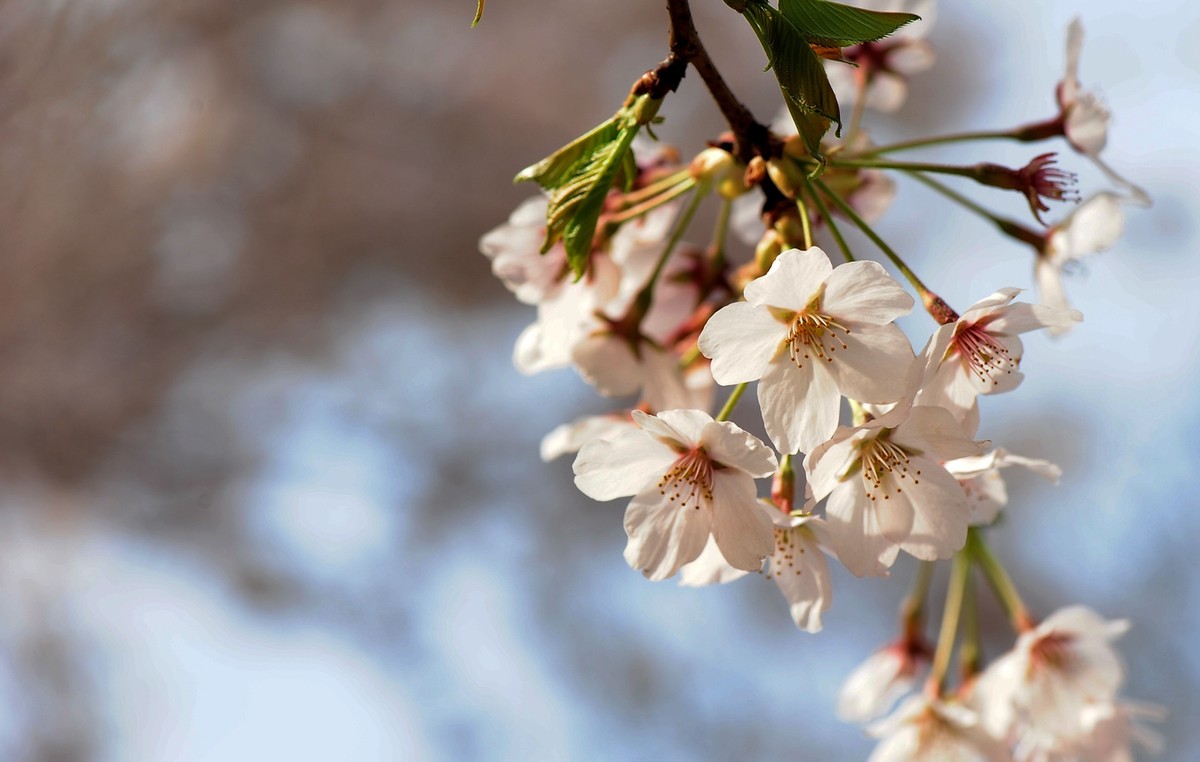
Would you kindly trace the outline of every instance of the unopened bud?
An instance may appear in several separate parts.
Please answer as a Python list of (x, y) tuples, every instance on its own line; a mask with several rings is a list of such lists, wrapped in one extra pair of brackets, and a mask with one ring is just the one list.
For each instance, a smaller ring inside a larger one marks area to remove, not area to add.
[(694, 158), (690, 166), (690, 172), (696, 179), (710, 183), (723, 198), (732, 199), (746, 192), (747, 188), (744, 182), (744, 168), (730, 153), (722, 149), (713, 147), (704, 150)]
[(767, 166), (765, 160), (760, 156), (755, 155), (751, 160), (747, 166), (744, 175), (744, 182), (747, 187), (753, 187), (759, 185), (767, 173)]
[(794, 170), (794, 163), (785, 157), (781, 159), (772, 159), (767, 162), (767, 171), (772, 181), (785, 196), (795, 199), (804, 183), (803, 176)]
[(784, 242), (775, 229), (768, 229), (756, 246), (754, 260), (761, 274), (765, 274), (784, 249)]

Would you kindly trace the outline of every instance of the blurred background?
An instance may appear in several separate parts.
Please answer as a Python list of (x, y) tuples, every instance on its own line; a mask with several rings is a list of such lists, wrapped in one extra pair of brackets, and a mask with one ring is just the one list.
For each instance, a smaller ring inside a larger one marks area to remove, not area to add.
[[(796, 631), (774, 586), (751, 580), (704, 591), (646, 582), (623, 563), (622, 502), (596, 505), (573, 490), (569, 462), (540, 463), (537, 442), (558, 423), (607, 406), (569, 371), (523, 379), (510, 364), (512, 341), (534, 315), (493, 279), (476, 241), (532, 191), (511, 186), (512, 174), (613, 112), (636, 77), (666, 54), (662, 2), (557, 3), (493, 0), (479, 29), (468, 29), (475, 3), (437, 0), (4, 0), (0, 5), (0, 759), (10, 760), (289, 760), (864, 759), (873, 743), (833, 714), (839, 681), (894, 632), (894, 608), (914, 569), (903, 559), (887, 581), (835, 576), (836, 601), (818, 637)], [(1120, 646), (1129, 665), (1128, 696), (1169, 706), (1166, 760), (1194, 760), (1200, 667), (1196, 465), (1200, 447), (1196, 200), (1200, 11), (1182, 0), (1130, 3), (1061, 0), (1034, 4), (945, 2), (931, 32), (940, 64), (915, 80), (899, 114), (867, 121), (877, 140), (1013, 125), (1052, 116), (1067, 21), (1082, 13), (1087, 31), (1081, 76), (1115, 111), (1106, 159), (1156, 197), (1151, 211), (1130, 210), (1125, 240), (1075, 273), (1066, 287), (1087, 321), (1061, 341), (1027, 340), (1024, 387), (985, 403), (983, 434), (1014, 451), (1062, 464), (1061, 486), (1009, 471), (1010, 517), (992, 536), (1037, 613), (1080, 602), (1135, 624)], [(908, 182), (878, 229), (951, 304), (966, 305), (1002, 286), (1031, 286), (1031, 254)], [(750, 30), (718, 0), (693, 0), (698, 26), (731, 85), (767, 121), (779, 96)], [(720, 130), (718, 115), (693, 72), (666, 104), (659, 134), (691, 155)], [(991, 144), (925, 153), (935, 159), (1024, 164), (1034, 147)], [(1101, 188), (1102, 177), (1058, 143), (1085, 190)], [(919, 346), (933, 326), (920, 314), (905, 324)], [(1020, 198), (974, 194), (1016, 217)], [(1000, 625), (989, 655), (1010, 644)]]

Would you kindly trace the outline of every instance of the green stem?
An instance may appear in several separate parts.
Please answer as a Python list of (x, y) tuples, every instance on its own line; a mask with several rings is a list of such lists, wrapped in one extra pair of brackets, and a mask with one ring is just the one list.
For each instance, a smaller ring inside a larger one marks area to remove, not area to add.
[(847, 262), (850, 262), (855, 260), (846, 241), (841, 232), (839, 227), (832, 217), (828, 209), (813, 186), (812, 182), (806, 178), (806, 185), (808, 192), (829, 228), (838, 246)]
[(821, 179), (817, 178), (814, 182), (838, 207), (879, 248), (922, 296), (932, 293), (891, 247), (887, 245), (861, 217), (854, 211), (850, 205), (829, 189)]
[(960, 648), (959, 659), (962, 677), (964, 683), (969, 680), (980, 671), (981, 663), (981, 636), (975, 583), (974, 579), (968, 579), (965, 587), (963, 614), (963, 641)]
[(910, 643), (923, 641), (922, 635), (924, 612), (934, 568), (934, 563), (929, 561), (921, 561), (913, 581), (912, 589), (904, 601), (901, 608), (901, 619), (905, 640)]
[(745, 382), (735, 386), (725, 404), (714, 420), (718, 421), (725, 421), (729, 419), (749, 384)]
[(1013, 220), (996, 215), (972, 200), (934, 179), (918, 172), (907, 171), (906, 174), (924, 184), (942, 195), (992, 223), (1002, 232), (1018, 240), (1031, 245), (1040, 251), (1044, 245), (1045, 237), (1037, 232)]
[(606, 218), (606, 224), (610, 230), (618, 225), (647, 213), (671, 201), (689, 191), (698, 185), (697, 181), (689, 176), (682, 181), (665, 192), (649, 198), (634, 206), (625, 209)]
[(854, 155), (864, 157), (931, 146), (973, 141), (990, 140), (1014, 140), (1022, 142), (1035, 142), (1063, 134), (1063, 124), (1061, 116), (1046, 121), (1033, 123), (1008, 130), (992, 131), (971, 131), (906, 141), (875, 147)]
[(952, 567), (938, 640), (929, 682), (939, 697), (944, 692), (947, 673), (954, 647), (964, 599), (970, 565), (970, 554), (964, 550), (955, 555)]
[(674, 186), (682, 183), (691, 178), (690, 167), (662, 178), (646, 186), (622, 195), (621, 204), (627, 208), (657, 195)]
[(988, 547), (979, 529), (973, 526), (968, 532), (967, 548), (983, 573), (993, 591), (1005, 609), (1014, 628), (1020, 633), (1032, 629), (1035, 625), (1011, 578), (1003, 566)]
[(684, 213), (677, 222), (662, 252), (648, 281), (636, 298), (635, 308), (642, 317), (648, 312), (656, 283), (675, 248), (690, 225), (701, 203), (706, 196), (709, 188), (707, 184), (700, 184), (696, 192), (685, 209)]
[(809, 210), (807, 206), (802, 199), (802, 194), (797, 193), (795, 202), (799, 212), (800, 216), (804, 242), (806, 250), (813, 248), (813, 241), (812, 228)]
[(715, 227), (711, 265), (714, 272), (720, 272), (725, 265), (726, 259), (726, 249), (727, 237), (732, 209), (732, 200), (723, 198), (718, 213)]
[(831, 158), (829, 162), (830, 167), (842, 168), (892, 169), (896, 170), (929, 172), (967, 177), (975, 179), (979, 176), (980, 170), (976, 165), (953, 165), (923, 162), (911, 162), (893, 161), (873, 159)]

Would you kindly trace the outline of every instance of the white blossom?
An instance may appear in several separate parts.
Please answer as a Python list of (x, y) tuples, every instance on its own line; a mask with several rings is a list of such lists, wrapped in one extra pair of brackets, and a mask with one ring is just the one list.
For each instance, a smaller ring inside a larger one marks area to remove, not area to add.
[(1003, 448), (997, 448), (983, 455), (960, 458), (944, 463), (946, 470), (957, 479), (967, 495), (970, 525), (986, 525), (993, 522), (1008, 500), (1006, 485), (999, 469), (1015, 465), (1023, 466), (1057, 485), (1062, 473), (1061, 468), (1046, 460), (1030, 458), (1010, 453)]
[(873, 653), (857, 667), (846, 679), (839, 692), (837, 710), (839, 718), (846, 722), (867, 723), (885, 713), (904, 695), (912, 691), (921, 673), (929, 663), (929, 654), (924, 647), (908, 643), (902, 640), (891, 644)]
[(809, 452), (834, 434), (839, 419), (841, 394), (863, 401), (882, 403), (898, 401), (905, 391), (905, 377), (914, 358), (908, 340), (892, 320), (911, 311), (914, 301), (876, 262), (856, 261), (833, 268), (825, 252), (816, 247), (803, 251), (794, 249), (781, 253), (766, 275), (753, 281), (744, 288), (747, 301), (728, 305), (712, 316), (699, 337), (700, 351), (712, 360), (712, 374), (718, 383), (727, 385), (759, 380), (758, 395), (767, 433), (781, 453)]
[(1011, 757), (1004, 745), (985, 731), (975, 712), (963, 705), (922, 695), (915, 695), (904, 701), (891, 716), (867, 729), (873, 737), (882, 739), (867, 762), (1009, 762)]
[[(1107, 192), (1101, 192), (1087, 199), (1062, 220), (1047, 230), (1044, 244), (1035, 260), (1035, 276), (1041, 303), (1050, 307), (1063, 310), (1069, 309), (1062, 282), (1062, 273), (1083, 257), (1109, 249), (1124, 232), (1124, 213), (1118, 195)], [(1064, 333), (1070, 326), (1054, 326), (1047, 329), (1053, 335)]]
[(624, 556), (629, 564), (654, 580), (666, 579), (700, 555), (710, 535), (729, 564), (742, 570), (757, 571), (775, 546), (771, 522), (758, 506), (754, 479), (771, 475), (777, 466), (775, 456), (763, 443), (731, 422), (718, 422), (699, 410), (670, 410), (652, 416), (636, 410), (631, 414), (638, 429), (624, 432), (612, 440), (593, 440), (584, 445), (574, 462), (575, 483), (586, 495), (601, 501), (633, 494), (623, 522), (629, 539)]

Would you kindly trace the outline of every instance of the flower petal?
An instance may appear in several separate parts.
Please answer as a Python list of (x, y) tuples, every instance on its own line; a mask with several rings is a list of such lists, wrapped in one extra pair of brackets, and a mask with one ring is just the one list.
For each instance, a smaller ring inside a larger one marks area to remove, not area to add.
[(729, 468), (739, 469), (755, 478), (763, 478), (771, 475), (779, 467), (774, 453), (756, 437), (729, 421), (710, 421), (704, 427), (698, 439), (698, 443), (703, 446), (713, 462)]
[(624, 524), (628, 537), (624, 557), (631, 567), (642, 571), (647, 578), (658, 581), (668, 578), (676, 573), (680, 567), (698, 558), (708, 539), (712, 524), (712, 508), (703, 502), (694, 506), (681, 506), (665, 498), (653, 483), (650, 488), (636, 495), (626, 510)]
[(921, 471), (920, 483), (907, 489), (906, 494), (913, 507), (913, 520), (909, 536), (899, 544), (904, 551), (920, 559), (929, 561), (948, 558), (965, 545), (968, 522), (967, 497), (960, 484), (936, 462), (923, 458), (911, 458), (910, 466)]
[(944, 408), (924, 406), (917, 406), (912, 408), (907, 419), (892, 432), (892, 441), (911, 453), (920, 454), (938, 461), (945, 461), (983, 453), (987, 443), (973, 440), (965, 433), (961, 424)]
[(772, 306), (795, 311), (805, 309), (820, 286), (833, 270), (829, 257), (821, 248), (815, 247), (805, 250), (792, 249), (779, 254), (767, 274), (746, 285), (744, 292), (747, 302), (757, 306)]
[(620, 396), (632, 394), (638, 391), (642, 385), (643, 373), (641, 364), (627, 341), (610, 333), (598, 332), (588, 336), (574, 346), (572, 353), (572, 361), (585, 381), (595, 386), (598, 392), (605, 396)]
[(832, 591), (828, 564), (811, 529), (802, 527), (780, 531), (777, 546), (771, 560), (768, 576), (773, 578), (789, 604), (789, 610), (797, 627), (811, 633), (819, 632), (822, 628), (821, 614), (830, 608), (832, 601)]
[(611, 440), (592, 440), (582, 447), (574, 462), (575, 484), (585, 494), (597, 500), (604, 501), (638, 493), (657, 482), (678, 457), (677, 453), (665, 443), (641, 430), (630, 430)]
[(877, 327), (873, 326), (859, 328), (845, 338), (845, 347), (831, 356), (834, 361), (826, 366), (833, 377), (841, 394), (861, 402), (880, 403), (894, 402), (905, 396), (909, 371), (915, 358), (909, 340), (898, 326), (890, 324)]
[(720, 550), (711, 534), (703, 551), (697, 559), (681, 568), (679, 584), (686, 587), (701, 587), (716, 584), (724, 584), (745, 577), (749, 572), (737, 569), (729, 565), (721, 554)]
[(712, 359), (711, 370), (717, 382), (724, 385), (743, 383), (759, 379), (787, 336), (787, 326), (775, 319), (767, 309), (744, 302), (739, 302), (725, 306), (709, 318), (700, 335), (698, 343), (701, 353)]
[(773, 526), (768, 516), (759, 509), (754, 481), (750, 476), (738, 471), (726, 470), (715, 472), (713, 484), (712, 533), (722, 555), (732, 567), (754, 572), (761, 568), (763, 559), (772, 553), (775, 544)]
[(835, 489), (826, 503), (826, 516), (829, 540), (838, 557), (850, 572), (856, 576), (887, 576), (889, 567), (894, 563), (899, 548), (884, 537), (876, 521), (876, 513), (863, 488), (861, 479), (855, 478)]
[(839, 265), (826, 280), (826, 288), (822, 301), (823, 311), (842, 320), (881, 326), (911, 312), (915, 303), (912, 296), (876, 262), (860, 260)]
[(841, 397), (833, 377), (822, 363), (815, 362), (798, 367), (783, 358), (769, 365), (759, 385), (758, 394), (766, 430), (779, 452), (793, 454), (799, 451), (809, 452), (831, 437), (838, 426)]

